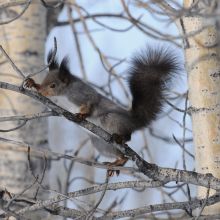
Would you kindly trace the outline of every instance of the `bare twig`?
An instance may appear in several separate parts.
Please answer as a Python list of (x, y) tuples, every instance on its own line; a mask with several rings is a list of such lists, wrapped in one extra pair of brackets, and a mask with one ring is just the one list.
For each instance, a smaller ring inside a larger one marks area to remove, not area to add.
[(0, 44), (0, 49), (4, 55), (10, 63), (13, 68), (18, 74), (20, 77), (24, 79), (25, 77), (13, 62), (2, 47)]
[(26, 5), (20, 14), (13, 18), (9, 20), (4, 22), (0, 22), (0, 25), (3, 25), (11, 23), (13, 21), (14, 21), (23, 15), (24, 13), (28, 8), (30, 4), (29, 2), (27, 5), (26, 3)]
[(91, 217), (92, 215), (98, 207), (102, 200), (106, 192), (108, 184), (108, 176), (109, 178), (108, 171), (109, 171), (107, 168), (105, 183), (105, 187), (97, 203), (92, 210), (90, 210), (86, 218), (86, 220), (90, 219), (90, 215)]
[[(186, 153), (195, 160), (195, 156), (191, 154), (188, 150), (184, 149), (185, 153)], [(183, 147), (180, 143), (173, 134), (173, 138), (179, 146), (183, 149)]]
[(164, 101), (174, 109), (178, 111), (183, 113), (187, 112), (187, 111), (180, 109), (175, 106), (171, 103), (165, 99), (163, 99)]
[[(186, 131), (185, 126), (185, 121), (187, 109), (188, 94), (188, 90), (186, 94), (185, 105), (185, 111), (183, 117), (183, 133), (182, 148), (183, 149), (182, 154), (183, 166), (184, 170), (186, 170), (185, 157), (185, 129)], [(187, 193), (188, 201), (191, 202), (191, 198), (189, 184), (186, 184), (187, 189)], [(189, 212), (192, 217), (192, 210), (190, 207)]]
[[(42, 173), (41, 178), (38, 183), (41, 185), (44, 178), (47, 165), (47, 159), (45, 153), (44, 155), (44, 165)], [(39, 189), (39, 185), (36, 190), (36, 192), (34, 197), (36, 200), (37, 196)]]
[(71, 14), (72, 10), (70, 5), (66, 6), (68, 7), (68, 16), (70, 24), (71, 25), (75, 40), (78, 54), (80, 61), (80, 65), (83, 76), (84, 81), (87, 82), (87, 79), (84, 66), (82, 57), (81, 52), (80, 46), (79, 43), (77, 34), (75, 26), (74, 19), (73, 19)]
[(28, 120), (24, 120), (22, 124), (14, 128), (6, 130), (0, 130), (0, 132), (9, 132), (19, 129), (25, 125), (27, 121)]
[[(168, 115), (165, 111), (164, 114), (166, 114), (168, 118), (175, 122), (176, 123), (181, 127), (183, 127), (183, 125), (176, 120), (174, 119), (170, 116), (169, 117), (169, 113)], [(185, 127), (185, 129), (189, 131), (190, 132), (191, 132), (193, 131)]]
[(26, 121), (38, 118), (52, 116), (56, 116), (56, 114), (55, 113), (51, 111), (47, 111), (47, 112), (38, 113), (30, 115), (18, 116), (1, 117), (0, 118), (0, 122), (7, 121), (11, 121), (22, 120)]
[(46, 7), (48, 9), (55, 9), (62, 5), (63, 4), (65, 0), (60, 0), (60, 2), (53, 6), (48, 5), (44, 0), (41, 0), (41, 1), (45, 8)]
[[(139, 157), (137, 157), (136, 162), (144, 174), (155, 180), (157, 179), (157, 181), (152, 181), (151, 183), (153, 184), (157, 184), (157, 187), (162, 186), (167, 183), (171, 181), (179, 181), (205, 187), (209, 184), (207, 183), (210, 182), (210, 188), (217, 190), (220, 190), (220, 180), (216, 178), (211, 174), (210, 173), (204, 174), (194, 172), (175, 169), (158, 167), (157, 165), (153, 164), (149, 164)], [(111, 167), (95, 162), (91, 162), (88, 160), (86, 161), (79, 158), (75, 158), (71, 156), (63, 154), (55, 153), (54, 152), (43, 149), (39, 149), (31, 145), (29, 147), (37, 150), (54, 156), (54, 155), (68, 159), (73, 160), (77, 162), (82, 163), (86, 165), (91, 165), (100, 168), (115, 170), (137, 170), (133, 168), (123, 167), (115, 166), (117, 167)], [(13, 141), (3, 138), (0, 137), (0, 141), (5, 141), (10, 143), (27, 147), (29, 146), (28, 144), (20, 143), (22, 142)], [(148, 181), (140, 181), (140, 183), (141, 183), (145, 182), (147, 185), (141, 185), (141, 188), (146, 187), (149, 183)], [(181, 180), (179, 179), (181, 176)], [(127, 154), (126, 151), (125, 154)]]
[[(52, 204), (52, 205), (46, 207), (44, 210), (54, 214), (66, 217), (73, 218), (83, 215), (82, 212), (72, 209), (70, 209), (66, 207), (60, 206), (56, 204)], [(22, 209), (18, 211), (16, 211), (16, 214), (24, 214), (28, 207), (29, 206), (32, 205), (43, 202), (44, 201), (42, 201), (38, 199), (35, 200), (35, 199), (23, 196), (20, 196), (11, 203), (13, 203), (24, 206), (27, 206), (25, 209), (26, 210)], [(5, 192), (7, 191), (2, 190), (1, 192), (0, 190), (0, 201), (5, 200), (3, 201), (8, 201), (13, 197), (16, 195), (12, 193), (10, 193), (10, 198), (9, 195)], [(0, 213), (0, 218), (4, 218), (7, 217), (7, 214), (5, 213), (1, 214)]]
[(24, 84), (24, 83), (28, 78), (32, 77), (37, 74), (43, 71), (50, 66), (54, 59), (56, 55), (57, 49), (57, 42), (55, 36), (54, 39), (54, 47), (53, 56), (52, 56), (50, 61), (49, 62), (47, 66), (46, 64), (46, 66), (42, 68), (38, 71), (29, 75), (23, 79), (21, 86), (22, 89)]
[(11, 198), (8, 202), (6, 206), (6, 210), (9, 210), (9, 207), (12, 202), (17, 198), (20, 196), (26, 191), (34, 185), (38, 179), (38, 176), (37, 176), (34, 181), (33, 183), (28, 186), (23, 190), (15, 196)]
[[(109, 27), (106, 25), (105, 25), (102, 23), (96, 20), (94, 16), (90, 15), (86, 9), (85, 11), (85, 8), (78, 6), (77, 7), (83, 10), (87, 15), (89, 17), (95, 22), (101, 26), (113, 31), (120, 32), (125, 32), (131, 29), (134, 25), (133, 23), (130, 27), (129, 27), (125, 29), (121, 30), (123, 29), (116, 29)], [(139, 22), (140, 18), (141, 20), (142, 15), (135, 21), (138, 22)]]
[(198, 215), (195, 219), (196, 220), (198, 220), (202, 213), (204, 209), (207, 204), (208, 199), (210, 190), (210, 182), (208, 182), (207, 193), (206, 192), (206, 197), (202, 204), (201, 208)]
[(1, 205), (0, 204), (1, 209), (7, 213), (7, 217), (12, 216), (14, 217), (18, 220), (31, 220), (29, 219), (28, 219), (22, 216), (20, 216), (14, 212), (10, 210), (5, 208)]
[[(71, 0), (71, 2), (74, 6), (76, 10), (80, 17), (81, 21), (83, 24), (84, 29), (88, 38), (96, 51), (100, 53), (101, 53), (101, 55), (106, 64), (110, 69), (111, 67), (111, 66), (104, 55), (102, 54), (95, 43), (88, 30), (87, 26), (85, 22), (85, 20), (80, 10), (79, 9), (78, 5), (75, 2), (75, 0)], [(114, 71), (113, 70), (112, 74), (115, 75), (115, 76), (117, 80), (124, 92), (128, 101), (129, 105), (131, 105), (131, 102), (128, 94), (123, 84), (120, 79)]]
[[(128, 217), (132, 217), (143, 214), (148, 213), (159, 211), (179, 209), (190, 208), (196, 208), (201, 206), (200, 204), (205, 200), (194, 199), (190, 204), (188, 201), (186, 202), (165, 203), (165, 204), (152, 205), (135, 209), (122, 211), (115, 212), (106, 214), (103, 218), (103, 216), (96, 219), (99, 220), (105, 220), (118, 219)], [(216, 194), (214, 195), (208, 199), (207, 205), (212, 205), (212, 201), (219, 201), (220, 199), (218, 194)]]

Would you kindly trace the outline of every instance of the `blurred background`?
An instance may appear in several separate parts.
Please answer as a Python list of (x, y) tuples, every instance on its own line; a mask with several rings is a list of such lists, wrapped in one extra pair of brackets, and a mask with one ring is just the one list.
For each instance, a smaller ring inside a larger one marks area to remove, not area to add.
[[(71, 7), (66, 4), (56, 9), (46, 10), (37, 0), (32, 3), (22, 17), (7, 25), (2, 26), (0, 31), (2, 45), (8, 54), (25, 76), (38, 70), (45, 65), (48, 51), (54, 48), (54, 37), (56, 37), (58, 46), (57, 55), (59, 62), (67, 55), (69, 56), (71, 72), (93, 86), (97, 91), (128, 109), (132, 100), (126, 80), (129, 67), (129, 62), (132, 54), (149, 44), (150, 46), (164, 45), (175, 51), (184, 67), (184, 59), (181, 47), (181, 40), (170, 41), (163, 38), (168, 35), (178, 36), (178, 31), (175, 25), (166, 15), (150, 12), (135, 1), (125, 1), (125, 5), (132, 17), (136, 19), (136, 23), (143, 28), (141, 29), (132, 23), (121, 1), (113, 0), (82, 0), (71, 2)], [(48, 148), (52, 151), (72, 155), (77, 153), (78, 157), (88, 158), (100, 162), (112, 160), (99, 155), (92, 145), (87, 134), (78, 126), (61, 117), (49, 117), (47, 122), (46, 118), (29, 121), (21, 129), (4, 134), (6, 138), (37, 145), (43, 148)], [(183, 131), (183, 115), (168, 105), (165, 105), (163, 111), (155, 122), (151, 124), (149, 128), (135, 133), (128, 145), (147, 161), (165, 167), (183, 169), (182, 150), (174, 139), (173, 134), (182, 145)], [(43, 185), (64, 194), (104, 183), (106, 170), (100, 169), (61, 159), (56, 160), (48, 158), (47, 169)], [(186, 185), (182, 187), (175, 187), (182, 184), (171, 183), (164, 187), (153, 189), (122, 189), (115, 191), (107, 191), (98, 208), (106, 210), (126, 210), (166, 202), (184, 201), (188, 199)], [(33, 178), (28, 173), (26, 157), (26, 151), (7, 143), (0, 142), (1, 157), (0, 170), (2, 188), (19, 192), (20, 187), (27, 184), (27, 179), (33, 182)], [(1, 117), (16, 115), (22, 115), (41, 112), (48, 109), (36, 102), (20, 95), (15, 97), (15, 93), (1, 90), (0, 97)], [(185, 109), (185, 104), (187, 88), (187, 81), (186, 74), (183, 67), (181, 77), (169, 93), (168, 101), (180, 109)], [(0, 81), (8, 82), (13, 84), (20, 85), (21, 79), (1, 54), (1, 64)], [(109, 183), (139, 180), (147, 180), (147, 177), (140, 173), (131, 173), (122, 171), (119, 177), (115, 176), (109, 179)], [(186, 114), (185, 147), (188, 152), (194, 155), (192, 136), (192, 131), (190, 117)], [(5, 8), (1, 16), (2, 21), (15, 15), (14, 11), (21, 11), (24, 5)], [(33, 159), (32, 164), (36, 172), (42, 172), (43, 162), (42, 157), (32, 152)], [(73, 209), (82, 210), (88, 210), (89, 208), (79, 203), (70, 200), (59, 203)], [(82, 197), (80, 199), (94, 205), (100, 196), (101, 192)], [(11, 164), (12, 158), (16, 158), (23, 163), (24, 169), (14, 170), (18, 163), (10, 168), (4, 168), (5, 164)], [(158, 217), (171, 218), (171, 214), (175, 216), (180, 216), (182, 212), (167, 211), (158, 213)], [(185, 153), (187, 170), (194, 170), (194, 158)], [(19, 125), (19, 122), (0, 122), (1, 129), (10, 129)], [(34, 77), (37, 83), (41, 82), (47, 72), (43, 72)], [(169, 1), (173, 7), (178, 9), (182, 1)], [(41, 196), (50, 197), (56, 196), (56, 194), (40, 191)], [(29, 177), (22, 178), (16, 176), (19, 172), (24, 173)], [(195, 187), (191, 187), (191, 196), (195, 197)], [(158, 7), (152, 4), (152, 10), (161, 11)], [(126, 166), (131, 167), (135, 165), (129, 160)], [(28, 28), (28, 34), (23, 36), (25, 26)], [(108, 71), (112, 67), (115, 75), (110, 75)], [(23, 180), (23, 184), (8, 184)], [(147, 215), (138, 219), (147, 219)], [(20, 47), (27, 44), (26, 49)], [(6, 153), (6, 148), (10, 150), (10, 153)], [(72, 18), (70, 23), (70, 14)], [(38, 9), (34, 9), (37, 5)], [(27, 108), (30, 112), (26, 112)]]

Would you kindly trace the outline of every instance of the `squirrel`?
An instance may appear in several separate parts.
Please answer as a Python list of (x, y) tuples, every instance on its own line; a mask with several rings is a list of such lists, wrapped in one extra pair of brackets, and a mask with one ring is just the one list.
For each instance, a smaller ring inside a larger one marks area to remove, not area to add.
[[(76, 114), (79, 119), (87, 120), (102, 128), (106, 131), (112, 134), (113, 139), (113, 143), (108, 143), (89, 131), (89, 135), (94, 146), (103, 156), (116, 158), (115, 162), (103, 162), (110, 166), (124, 166), (128, 159), (118, 149), (114, 147), (115, 143), (124, 145), (128, 141), (130, 141), (132, 132), (148, 127), (161, 111), (164, 103), (166, 91), (171, 86), (178, 75), (179, 70), (181, 69), (178, 60), (178, 56), (172, 51), (164, 46), (160, 47), (152, 47), (147, 45), (145, 49), (135, 53), (131, 59), (131, 66), (128, 70), (128, 82), (132, 97), (132, 107), (128, 110), (120, 106), (99, 93), (92, 87), (71, 73), (69, 66), (69, 59), (66, 55), (60, 64), (58, 62), (56, 57), (49, 67), (49, 72), (44, 79), (41, 84), (36, 84), (34, 80), (30, 77), (25, 83), (25, 87), (29, 88), (34, 87), (42, 95), (50, 98), (56, 97), (60, 106), (73, 113), (77, 107), (81, 112)], [(53, 51), (51, 50), (47, 57), (48, 64), (52, 57)], [(114, 175), (114, 170), (108, 170), (109, 177)], [(117, 177), (121, 171), (116, 170)]]

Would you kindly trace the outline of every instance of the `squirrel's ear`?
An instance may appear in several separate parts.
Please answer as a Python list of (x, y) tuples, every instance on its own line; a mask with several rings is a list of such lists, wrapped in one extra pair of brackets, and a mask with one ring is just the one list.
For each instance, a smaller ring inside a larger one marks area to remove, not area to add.
[(65, 83), (68, 84), (69, 78), (70, 73), (71, 75), (69, 68), (69, 57), (67, 56), (65, 56), (62, 61), (60, 65), (59, 71), (58, 75), (60, 80)]
[[(56, 57), (55, 57), (53, 61), (49, 67), (50, 72), (51, 71), (54, 70), (59, 69), (59, 65), (57, 60)], [(51, 49), (48, 54), (47, 58), (47, 62), (49, 63), (52, 57), (54, 52), (53, 51), (52, 49)]]

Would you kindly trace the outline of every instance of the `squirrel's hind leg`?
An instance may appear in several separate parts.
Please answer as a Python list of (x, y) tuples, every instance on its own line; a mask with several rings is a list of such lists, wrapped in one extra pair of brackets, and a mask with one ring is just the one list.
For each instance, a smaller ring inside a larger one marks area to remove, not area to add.
[(127, 135), (119, 135), (115, 133), (112, 135), (112, 137), (114, 142), (118, 144), (124, 145), (126, 142), (131, 140), (131, 134)]
[[(111, 167), (116, 166), (124, 166), (125, 164), (128, 160), (128, 158), (124, 157), (122, 158), (117, 158), (116, 161), (112, 162), (113, 163), (109, 162), (103, 162), (103, 164), (108, 165)], [(115, 171), (116, 171), (116, 175), (119, 176), (120, 172), (120, 170), (109, 170), (108, 172), (108, 176), (112, 177), (113, 176)]]

